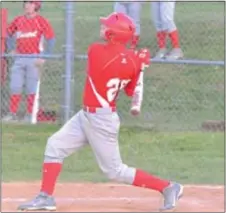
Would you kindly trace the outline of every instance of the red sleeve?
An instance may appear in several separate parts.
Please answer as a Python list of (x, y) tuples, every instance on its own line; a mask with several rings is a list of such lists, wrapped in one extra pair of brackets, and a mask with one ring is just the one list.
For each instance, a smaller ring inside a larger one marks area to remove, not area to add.
[(7, 33), (11, 36), (17, 31), (18, 21), (19, 21), (19, 17), (16, 18), (11, 22), (7, 28)]
[(134, 91), (137, 83), (137, 81), (139, 77), (140, 71), (137, 71), (134, 75), (132, 79), (124, 89), (125, 92), (127, 96), (131, 96), (129, 97), (133, 96)]
[(133, 70), (133, 75), (131, 80), (126, 86), (124, 89), (124, 93), (125, 92), (127, 96), (133, 96), (134, 90), (136, 86), (138, 78), (139, 78), (140, 70), (140, 63), (138, 59), (137, 61), (137, 57), (134, 53), (136, 52), (132, 51), (132, 53), (130, 50), (130, 54), (131, 64), (131, 70)]
[(91, 58), (92, 54), (92, 43), (88, 48), (87, 54), (88, 58), (87, 61), (87, 65), (86, 72), (88, 73), (90, 69), (91, 65), (92, 67), (91, 63), (92, 59), (91, 61), (92, 57)]
[(96, 43), (92, 43), (88, 48), (87, 54), (88, 56), (88, 66), (87, 71), (91, 69), (88, 68), (95, 67), (97, 70), (98, 64), (98, 59), (102, 57), (98, 57), (101, 55), (100, 51), (101, 53), (101, 48), (100, 44)]
[(93, 65), (93, 51), (95, 51), (95, 43), (91, 44), (88, 48), (87, 55), (88, 56), (87, 63), (87, 67), (86, 71), (87, 73), (90, 72), (91, 68)]
[(88, 47), (87, 56), (88, 54), (88, 60), (91, 56), (94, 48), (94, 44), (92, 44)]
[(41, 21), (42, 23), (42, 25), (43, 33), (46, 39), (53, 39), (55, 36), (54, 30), (52, 26), (48, 20), (42, 17)]
[(131, 82), (126, 86), (124, 90), (127, 95), (129, 96), (133, 96), (134, 91), (138, 80), (139, 78), (140, 72), (142, 72), (145, 68), (149, 67), (150, 63), (150, 56), (151, 58), (150, 52), (147, 48), (143, 48), (136, 52), (135, 53), (135, 61), (137, 66), (138, 67), (133, 69), (137, 70), (135, 72), (135, 74)]
[(98, 43), (92, 43), (88, 48), (88, 57), (92, 57), (91, 56), (96, 54), (94, 53), (100, 51), (100, 44)]

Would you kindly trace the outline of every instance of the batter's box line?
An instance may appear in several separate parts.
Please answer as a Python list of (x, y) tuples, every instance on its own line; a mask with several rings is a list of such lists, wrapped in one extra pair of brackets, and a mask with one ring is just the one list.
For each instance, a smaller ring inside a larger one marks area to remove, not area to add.
[[(94, 202), (111, 201), (145, 201), (152, 199), (154, 198), (140, 197), (106, 197), (100, 197), (96, 198), (92, 197), (74, 198), (67, 197), (63, 197), (61, 198), (56, 198), (55, 200), (58, 202), (88, 202), (86, 201)], [(4, 203), (23, 202), (28, 201), (28, 199), (26, 198), (14, 198), (6, 197), (8, 198), (3, 198), (2, 201)]]
[[(212, 190), (219, 189), (224, 189), (224, 185), (199, 185), (187, 184), (182, 186), (184, 186), (184, 188), (189, 188), (206, 189)], [(101, 184), (100, 183), (101, 187), (123, 187), (127, 188), (127, 187), (131, 188), (131, 185), (119, 184), (103, 183), (105, 184)], [(80, 187), (78, 186), (86, 187), (86, 184), (87, 183), (77, 183), (73, 185), (75, 186), (73, 187)], [(59, 183), (58, 185), (59, 187), (63, 187), (67, 185), (67, 183)], [(95, 184), (91, 183), (92, 186), (93, 187), (100, 185), (99, 184)], [(89, 182), (87, 185), (89, 186), (90, 184)]]
[[(102, 197), (96, 198), (92, 197), (74, 198), (65, 197), (60, 198), (56, 198), (56, 202), (59, 203), (64, 204), (79, 203), (83, 203), (87, 204), (89, 202), (93, 203), (96, 202), (96, 203), (105, 201), (118, 202), (120, 201), (125, 202), (128, 204), (130, 204), (133, 202), (141, 202), (141, 201), (146, 203), (149, 202), (156, 203), (160, 201), (160, 198), (156, 196), (152, 197), (106, 197)], [(2, 201), (2, 203), (20, 203), (28, 201), (28, 199), (26, 198), (3, 198)], [(206, 203), (206, 201), (194, 199), (190, 199), (188, 198), (185, 200), (180, 202), (188, 203), (189, 201), (190, 205), (197, 205), (204, 204)], [(209, 201), (207, 202), (208, 203), (209, 203)]]

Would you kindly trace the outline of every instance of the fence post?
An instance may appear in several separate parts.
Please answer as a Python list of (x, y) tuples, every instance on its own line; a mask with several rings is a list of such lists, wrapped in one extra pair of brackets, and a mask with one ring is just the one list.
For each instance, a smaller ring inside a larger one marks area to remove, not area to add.
[(63, 118), (63, 122), (66, 123), (70, 118), (74, 110), (72, 106), (75, 104), (71, 102), (74, 98), (72, 96), (73, 87), (74, 79), (73, 81), (74, 63), (74, 2), (67, 1), (65, 4), (66, 8), (65, 15), (66, 35), (65, 48), (65, 68), (64, 97), (64, 110), (63, 114), (64, 114)]

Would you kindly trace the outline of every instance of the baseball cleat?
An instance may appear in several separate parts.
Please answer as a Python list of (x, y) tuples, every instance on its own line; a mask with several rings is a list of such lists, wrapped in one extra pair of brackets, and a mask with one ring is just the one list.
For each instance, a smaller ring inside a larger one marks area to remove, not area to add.
[(35, 211), (39, 210), (50, 211), (55, 211), (56, 209), (56, 204), (53, 197), (46, 194), (47, 193), (41, 192), (40, 191), (39, 195), (32, 200), (24, 204), (21, 204), (18, 208), (18, 210), (23, 211)]
[(162, 193), (164, 198), (164, 202), (163, 207), (160, 208), (160, 211), (168, 211), (173, 210), (176, 206), (176, 202), (182, 197), (183, 193), (183, 186), (177, 183), (171, 183), (169, 186), (164, 189)]
[(166, 55), (166, 59), (175, 60), (183, 58), (184, 55), (183, 54), (182, 50), (179, 48), (175, 48), (173, 49)]
[(165, 48), (160, 48), (162, 49), (158, 49), (160, 50), (158, 51), (153, 59), (162, 59), (166, 56), (167, 52), (167, 49)]

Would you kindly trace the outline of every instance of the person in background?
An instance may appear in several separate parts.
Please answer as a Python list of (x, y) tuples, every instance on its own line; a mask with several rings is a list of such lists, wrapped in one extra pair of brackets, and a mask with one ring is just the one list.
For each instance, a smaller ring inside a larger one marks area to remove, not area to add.
[[(23, 1), (24, 10), (24, 14), (17, 17), (10, 23), (7, 29), (8, 38), (7, 39), (7, 43), (8, 51), (13, 54), (49, 54), (52, 52), (55, 42), (55, 36), (53, 28), (47, 19), (40, 15), (39, 13), (41, 6), (41, 2), (36, 0), (31, 1)], [(45, 63), (45, 60), (41, 58), (36, 58), (16, 57), (11, 69), (10, 80), (10, 90), (9, 111), (7, 115), (3, 117), (3, 121), (18, 121), (17, 113), (21, 99), (21, 95), (23, 87), (24, 81), (24, 76), (26, 76), (26, 107), (27, 105), (26, 114), (23, 121), (30, 123), (33, 106), (34, 101), (36, 93), (37, 85), (39, 78), (40, 67)], [(45, 51), (43, 45), (44, 37), (46, 40), (46, 46)]]
[[(161, 59), (165, 58), (168, 59), (179, 59), (183, 57), (183, 53), (180, 46), (179, 35), (177, 28), (174, 21), (175, 3), (177, 2), (168, 0), (166, 1), (159, 1), (151, 2), (151, 12), (154, 24), (157, 32), (156, 31), (156, 36), (159, 50), (156, 54), (154, 58), (157, 59)], [(172, 46), (172, 50), (168, 53), (166, 46), (166, 39), (169, 37)]]

